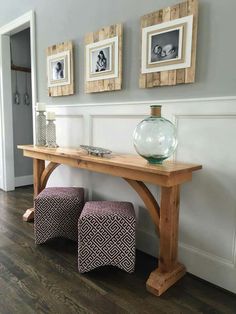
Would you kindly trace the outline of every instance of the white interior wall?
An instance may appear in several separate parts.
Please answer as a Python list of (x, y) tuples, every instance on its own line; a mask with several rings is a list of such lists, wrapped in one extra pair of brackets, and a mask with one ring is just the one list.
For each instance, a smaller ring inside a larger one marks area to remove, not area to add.
[[(236, 134), (236, 97), (221, 98), (169, 101), (163, 101), (163, 115), (175, 123), (177, 127), (179, 144), (174, 159), (181, 161), (203, 164), (203, 169), (193, 174), (193, 180), (183, 185), (181, 189), (179, 260), (185, 264), (189, 272), (231, 291), (236, 292), (236, 205), (235, 183), (236, 173), (232, 134)], [(149, 102), (137, 102), (131, 103), (119, 103), (61, 106), (48, 107), (48, 110), (55, 110), (57, 117), (57, 141), (60, 146), (66, 146), (77, 147), (81, 144), (90, 144), (102, 146), (111, 149), (115, 152), (135, 153), (132, 143), (132, 134), (135, 127), (140, 120), (149, 113)], [(119, 178), (85, 171), (63, 166), (59, 166), (48, 181), (48, 186), (84, 186), (88, 191), (90, 199), (126, 200), (134, 203), (137, 217), (137, 247), (150, 254), (156, 256), (158, 251), (158, 240), (155, 234), (154, 227), (147, 211), (137, 195), (128, 186), (126, 182)], [(157, 198), (159, 190), (156, 186), (150, 185), (150, 189)]]

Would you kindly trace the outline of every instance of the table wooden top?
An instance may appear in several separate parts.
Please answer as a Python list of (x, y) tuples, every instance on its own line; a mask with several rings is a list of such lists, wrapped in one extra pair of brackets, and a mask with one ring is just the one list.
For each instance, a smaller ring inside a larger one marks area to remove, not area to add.
[(62, 157), (68, 158), (80, 161), (86, 161), (95, 163), (99, 164), (108, 165), (116, 167), (120, 167), (130, 169), (152, 173), (166, 176), (170, 176), (176, 174), (191, 172), (198, 170), (202, 168), (202, 166), (198, 164), (194, 164), (178, 162), (168, 161), (164, 161), (162, 165), (156, 164), (150, 164), (143, 158), (137, 155), (125, 154), (119, 154), (113, 153), (110, 155), (103, 157), (88, 155), (88, 153), (82, 149), (70, 148), (65, 148), (61, 147), (57, 148), (52, 148), (42, 147), (30, 145), (19, 145), (18, 148), (25, 151), (29, 151), (37, 153), (45, 154), (45, 160), (47, 160), (47, 155)]

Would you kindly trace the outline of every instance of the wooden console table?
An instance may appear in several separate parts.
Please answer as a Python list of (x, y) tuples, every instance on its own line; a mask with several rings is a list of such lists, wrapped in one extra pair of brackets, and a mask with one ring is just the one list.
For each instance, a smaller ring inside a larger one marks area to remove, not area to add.
[[(158, 296), (159, 296), (182, 277), (186, 272), (184, 265), (180, 264), (177, 259), (178, 251), (179, 202), (180, 194), (180, 185), (192, 179), (192, 172), (201, 169), (201, 165), (167, 162), (162, 165), (152, 165), (147, 163), (143, 158), (134, 155), (116, 154), (106, 157), (98, 157), (89, 155), (81, 149), (76, 149), (62, 148), (52, 149), (28, 145), (18, 146), (18, 148), (23, 150), (24, 156), (33, 158), (34, 180), (34, 196), (36, 197), (46, 186), (49, 177), (56, 167), (62, 164), (68, 165), (74, 167), (111, 175), (123, 178), (138, 194), (143, 201), (150, 214), (156, 228), (156, 232), (160, 239), (160, 244), (158, 268), (151, 273), (146, 283), (147, 290)], [(160, 186), (161, 190), (160, 201), (160, 207), (144, 182), (151, 183)], [(48, 165), (45, 168), (45, 161), (49, 161)], [(31, 218), (34, 211), (30, 211)]]

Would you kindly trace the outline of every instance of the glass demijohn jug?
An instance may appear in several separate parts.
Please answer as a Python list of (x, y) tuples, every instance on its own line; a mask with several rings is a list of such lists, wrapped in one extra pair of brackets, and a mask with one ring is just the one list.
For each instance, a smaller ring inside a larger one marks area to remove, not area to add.
[(150, 116), (139, 123), (136, 128), (133, 135), (133, 140), (134, 146), (138, 154), (144, 158), (148, 160), (149, 163), (154, 164), (162, 164), (162, 162), (173, 154), (177, 146), (176, 128), (170, 121), (162, 117), (161, 116), (161, 106), (151, 106), (151, 116)]

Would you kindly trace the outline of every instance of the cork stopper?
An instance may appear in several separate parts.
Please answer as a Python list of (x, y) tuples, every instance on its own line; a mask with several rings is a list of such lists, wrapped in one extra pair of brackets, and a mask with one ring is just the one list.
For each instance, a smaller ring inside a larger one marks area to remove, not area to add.
[(160, 117), (161, 117), (161, 105), (152, 105), (151, 108), (151, 116)]

